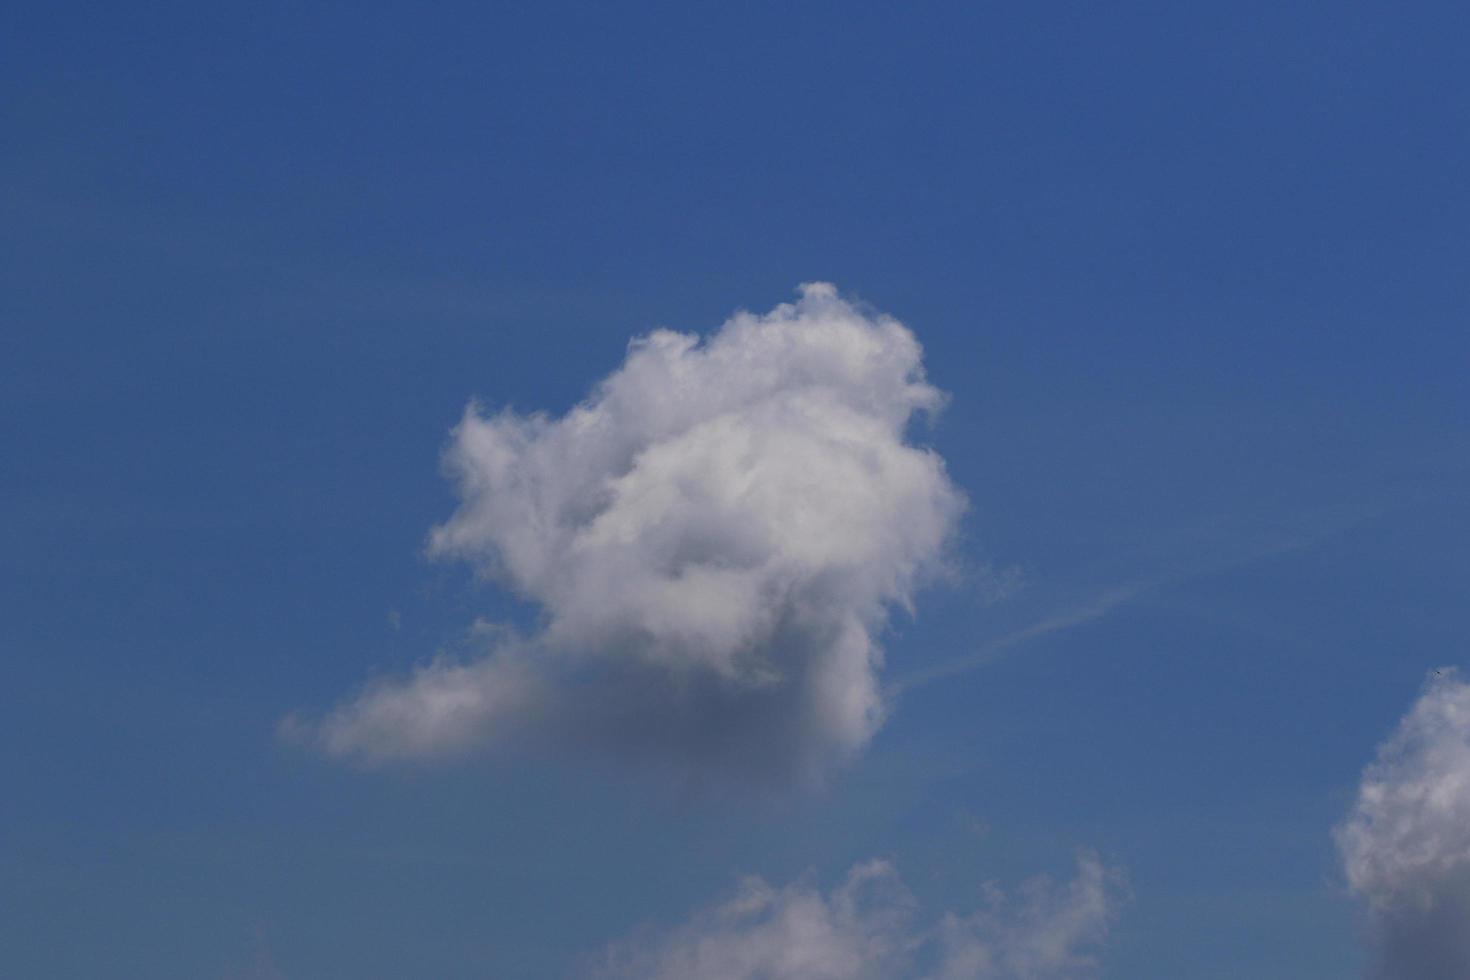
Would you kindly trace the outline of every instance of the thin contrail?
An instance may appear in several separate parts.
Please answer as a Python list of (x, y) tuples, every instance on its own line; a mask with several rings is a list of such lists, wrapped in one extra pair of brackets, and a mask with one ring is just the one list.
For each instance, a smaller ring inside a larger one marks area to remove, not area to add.
[(1075, 607), (1055, 612), (1035, 623), (1002, 636), (983, 645), (980, 649), (928, 668), (919, 670), (895, 681), (887, 687), (886, 692), (891, 698), (940, 679), (966, 672), (994, 661), (1007, 651), (1039, 637), (1073, 628), (1101, 618), (1119, 606), (1132, 600), (1161, 583), (1156, 581), (1143, 581), (1119, 586), (1102, 592)]
[(970, 671), (995, 661), (1011, 650), (1042, 637), (1074, 628), (1099, 620), (1118, 608), (1153, 592), (1200, 576), (1229, 570), (1272, 556), (1296, 551), (1323, 541), (1386, 511), (1386, 506), (1356, 510), (1345, 520), (1339, 512), (1325, 519), (1301, 521), (1320, 525), (1291, 531), (1228, 554), (1196, 559), (1160, 573), (1101, 589), (1082, 601), (1052, 611), (1037, 621), (986, 643), (976, 650), (899, 678), (885, 687), (885, 695), (891, 699), (932, 682)]

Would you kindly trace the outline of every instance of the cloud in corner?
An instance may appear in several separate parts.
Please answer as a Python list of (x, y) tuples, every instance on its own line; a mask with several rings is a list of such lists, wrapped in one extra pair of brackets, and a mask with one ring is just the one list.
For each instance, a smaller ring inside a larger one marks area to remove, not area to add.
[(1377, 980), (1459, 980), (1470, 975), (1470, 813), (1470, 687), (1451, 668), (1433, 671), (1424, 691), (1392, 735), (1380, 747), (1375, 761), (1365, 770), (1354, 807), (1335, 833), (1349, 887), (1366, 902), (1373, 958), (1372, 975)]
[(966, 502), (937, 454), (908, 438), (913, 419), (939, 410), (945, 397), (925, 380), (920, 345), (904, 324), (846, 301), (831, 284), (801, 286), (799, 299), (762, 315), (739, 312), (707, 338), (661, 329), (631, 341), (624, 363), (565, 415), (486, 413), (472, 403), (454, 432), (444, 460), (460, 501), (455, 512), (429, 535), (431, 556), (462, 561), (541, 608), (544, 624), (535, 636), (503, 643), (477, 662), (428, 664), (408, 677), (371, 686), (315, 721), (288, 720), (287, 730), (335, 756), (369, 762), (430, 757), (523, 739), (598, 745), (697, 770), (780, 780), (814, 778), (863, 748), (883, 720), (880, 635), (893, 606), (910, 608), (915, 588), (936, 568)]

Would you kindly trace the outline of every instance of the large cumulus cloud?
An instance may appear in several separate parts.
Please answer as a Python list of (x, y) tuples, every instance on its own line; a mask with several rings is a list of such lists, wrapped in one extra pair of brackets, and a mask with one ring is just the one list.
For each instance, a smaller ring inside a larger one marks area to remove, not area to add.
[(880, 635), (891, 607), (910, 605), (915, 587), (934, 567), (964, 505), (939, 456), (909, 439), (914, 418), (938, 409), (944, 396), (925, 381), (920, 345), (898, 320), (859, 309), (826, 284), (807, 284), (796, 301), (761, 315), (740, 312), (707, 338), (660, 329), (631, 342), (625, 362), (565, 415), (485, 413), (473, 403), (455, 430), (445, 459), (461, 503), (430, 536), (431, 555), (462, 560), (541, 608), (543, 624), (534, 636), (503, 644), (481, 661), (427, 664), (410, 677), (373, 686), (316, 722), (292, 725), (333, 754), (370, 760), (436, 755), (525, 735), (590, 741), (672, 761), (786, 777), (812, 776), (864, 746), (882, 721)]
[(1432, 674), (1424, 692), (1364, 773), (1355, 806), (1335, 832), (1349, 886), (1366, 901), (1374, 953), (1373, 975), (1381, 980), (1462, 980), (1470, 975), (1470, 687), (1448, 668)]
[(756, 877), (743, 880), (734, 897), (664, 934), (626, 941), (611, 948), (602, 976), (643, 980), (890, 980), (921, 977), (931, 980), (1076, 980), (1096, 974), (1096, 955), (1128, 891), (1122, 871), (1104, 866), (1094, 855), (1082, 854), (1072, 881), (1033, 878), (1012, 895), (990, 885), (983, 908), (965, 917), (950, 913), (929, 922), (891, 864), (877, 859), (854, 867), (842, 883), (825, 894), (804, 881), (777, 888)]

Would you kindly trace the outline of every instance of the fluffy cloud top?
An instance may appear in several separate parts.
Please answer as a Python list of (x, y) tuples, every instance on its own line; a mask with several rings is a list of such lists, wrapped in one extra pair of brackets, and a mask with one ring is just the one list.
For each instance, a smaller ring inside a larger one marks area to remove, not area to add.
[(1470, 687), (1448, 669), (1434, 673), (1425, 691), (1365, 771), (1354, 808), (1335, 833), (1350, 887), (1366, 900), (1375, 955), (1374, 975), (1385, 980), (1460, 980), (1470, 976)]
[(784, 776), (812, 775), (863, 747), (883, 719), (877, 676), (883, 657), (877, 639), (892, 605), (908, 606), (917, 583), (934, 565), (964, 505), (939, 456), (907, 438), (915, 414), (936, 411), (944, 396), (924, 380), (920, 345), (897, 320), (859, 310), (826, 284), (807, 284), (796, 301), (761, 315), (738, 313), (707, 339), (660, 329), (631, 343), (625, 363), (566, 415), (466, 412), (445, 455), (461, 504), (430, 536), (431, 555), (464, 560), (544, 610), (544, 625), (535, 637), (502, 647), (478, 663), (429, 665), (407, 679), (372, 687), (313, 726), (296, 726), (333, 754), (370, 760), (438, 754), (524, 733), (580, 738), (689, 762)]
[(825, 894), (801, 882), (777, 889), (758, 878), (745, 879), (734, 897), (663, 936), (616, 945), (609, 954), (604, 976), (648, 980), (889, 980), (922, 976), (931, 980), (1075, 980), (1095, 974), (1095, 954), (1127, 892), (1121, 871), (1106, 868), (1092, 855), (1082, 855), (1073, 881), (1059, 884), (1044, 878), (1033, 879), (1012, 896), (991, 885), (984, 908), (968, 916), (946, 915), (936, 923), (922, 923), (919, 906), (890, 864), (877, 860), (855, 866), (840, 885)]

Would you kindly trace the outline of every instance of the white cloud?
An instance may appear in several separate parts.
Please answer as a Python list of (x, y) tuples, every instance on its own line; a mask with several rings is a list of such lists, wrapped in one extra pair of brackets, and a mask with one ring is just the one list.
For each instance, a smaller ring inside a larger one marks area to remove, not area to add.
[(805, 882), (774, 888), (758, 877), (744, 880), (732, 900), (700, 913), (665, 935), (632, 940), (611, 948), (602, 976), (653, 980), (893, 980), (904, 976), (938, 980), (1075, 980), (1095, 974), (1095, 954), (1128, 891), (1120, 870), (1105, 868), (1093, 855), (1080, 855), (1075, 879), (1062, 884), (1037, 877), (1009, 896), (994, 885), (987, 887), (985, 908), (968, 916), (945, 915), (935, 923), (923, 923), (918, 904), (889, 863), (877, 859), (854, 867), (840, 885), (825, 894)]
[(1462, 980), (1470, 975), (1470, 686), (1459, 680), (1452, 669), (1432, 673), (1425, 691), (1365, 771), (1354, 809), (1335, 832), (1349, 886), (1366, 901), (1374, 953), (1374, 976), (1387, 980)]
[(623, 365), (566, 415), (485, 413), (473, 403), (454, 432), (445, 460), (461, 500), (457, 511), (429, 537), (432, 556), (461, 559), (543, 609), (541, 633), (471, 664), (427, 666), (407, 679), (372, 687), (319, 722), (294, 726), (333, 755), (372, 760), (426, 756), (490, 744), (518, 735), (590, 741), (668, 761), (780, 778), (815, 776), (860, 749), (883, 721), (878, 677), (883, 655), (877, 641), (891, 606), (908, 607), (920, 578), (933, 569), (965, 504), (938, 455), (909, 441), (907, 431), (916, 414), (937, 411), (944, 396), (924, 380), (920, 347), (909, 330), (889, 317), (859, 310), (826, 284), (807, 284), (796, 301), (761, 315), (738, 313), (707, 339), (661, 329), (632, 342)]

